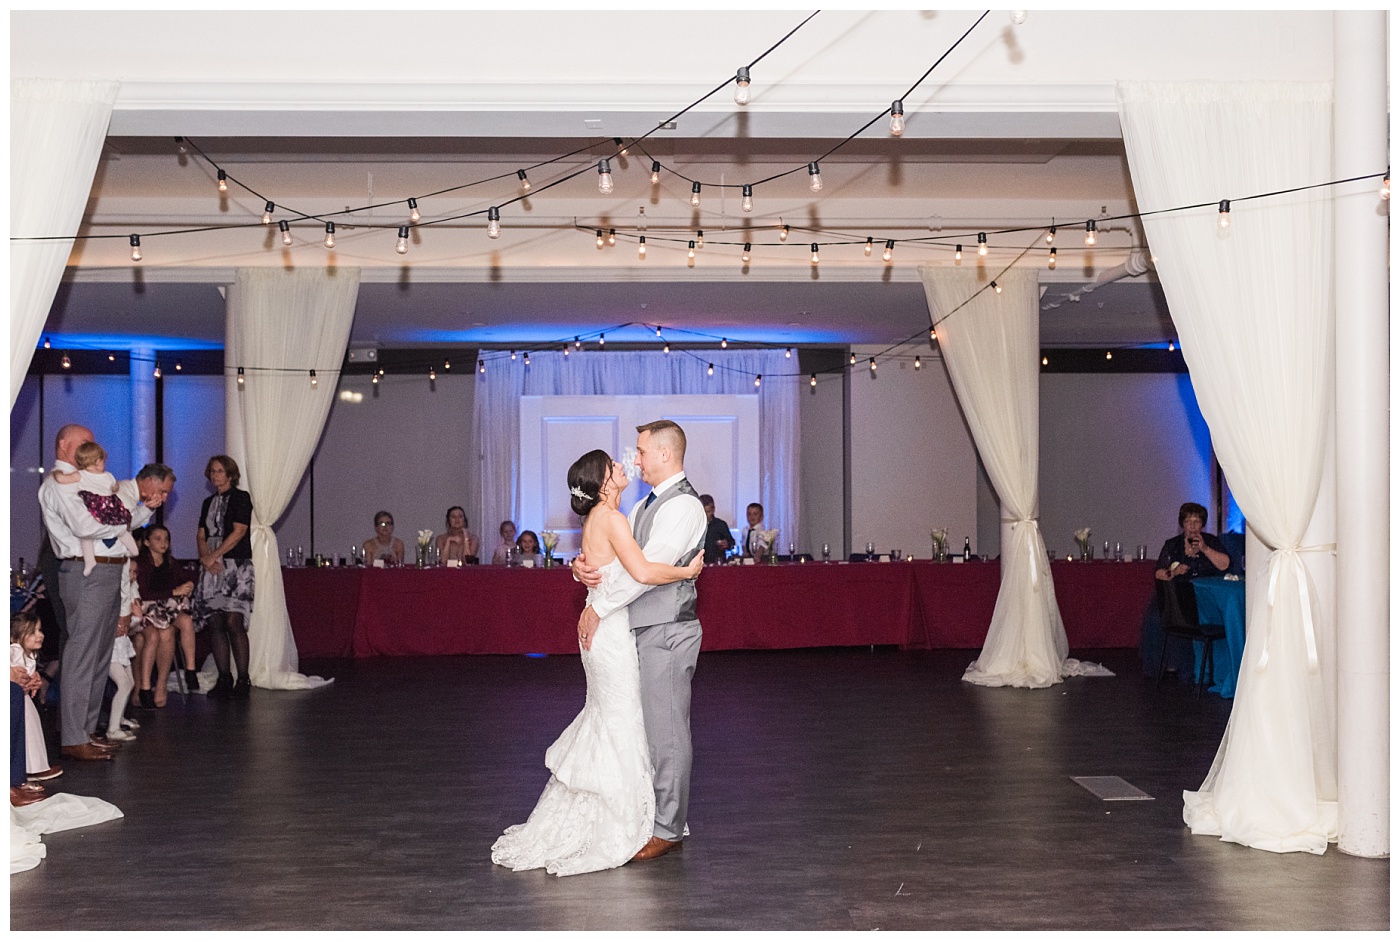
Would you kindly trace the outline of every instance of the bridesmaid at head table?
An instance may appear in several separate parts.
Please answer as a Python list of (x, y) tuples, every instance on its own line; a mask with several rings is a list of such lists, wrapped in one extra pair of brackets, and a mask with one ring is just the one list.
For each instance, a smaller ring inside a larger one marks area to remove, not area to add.
[(402, 566), (405, 549), (403, 541), (394, 535), (394, 519), (391, 513), (381, 510), (374, 517), (374, 536), (363, 543), (362, 550), (366, 566), (372, 566), (381, 559), (386, 565)]
[(446, 518), (447, 531), (438, 536), (435, 544), (439, 560), (443, 563), (457, 561), (468, 564), (476, 564), (479, 559), (479, 538), (467, 529), (468, 521), (464, 509), (460, 506), (453, 506), (447, 511)]

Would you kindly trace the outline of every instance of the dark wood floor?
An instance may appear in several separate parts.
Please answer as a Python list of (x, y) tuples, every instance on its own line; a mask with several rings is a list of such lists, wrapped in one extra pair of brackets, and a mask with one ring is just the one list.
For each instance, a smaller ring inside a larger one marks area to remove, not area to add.
[[(124, 820), (46, 837), (50, 855), (37, 869), (10, 877), (12, 929), (1232, 929), (1389, 928), (1389, 864), (1338, 853), (1274, 855), (1191, 835), (1181, 824), (1181, 791), (1200, 784), (1221, 736), (1230, 704), (1141, 680), (1135, 651), (1085, 653), (1120, 672), (1113, 679), (1074, 679), (1050, 690), (983, 689), (958, 681), (970, 653), (860, 649), (703, 654), (693, 693), (696, 759), (690, 821), (694, 835), (680, 854), (603, 873), (561, 879), (492, 867), (488, 850), (501, 828), (524, 820), (544, 783), (543, 751), (581, 705), (583, 680), (577, 658), (478, 657), (305, 663), (306, 670), (337, 677), (333, 687), (315, 692), (255, 692), (247, 704), (171, 699), (113, 763), (70, 765), (58, 788), (102, 797), (123, 808)], [(1158, 799), (1105, 804), (1069, 780), (1071, 775), (1120, 775)]]

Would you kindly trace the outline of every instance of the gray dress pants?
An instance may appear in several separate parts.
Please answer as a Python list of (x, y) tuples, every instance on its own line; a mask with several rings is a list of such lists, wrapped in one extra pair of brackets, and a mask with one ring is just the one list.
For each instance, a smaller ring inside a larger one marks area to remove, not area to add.
[(65, 747), (86, 744), (96, 729), (108, 678), (119, 613), (122, 565), (99, 563), (87, 577), (82, 574), (83, 562), (79, 559), (61, 561), (59, 568), (59, 590), (66, 616), (67, 636), (62, 649), (59, 706), (60, 744)]
[(640, 665), (643, 715), (653, 769), (656, 804), (654, 835), (670, 841), (679, 841), (685, 833), (693, 753), (690, 728), (691, 684), (698, 658), (702, 635), (700, 621), (662, 623), (635, 629)]

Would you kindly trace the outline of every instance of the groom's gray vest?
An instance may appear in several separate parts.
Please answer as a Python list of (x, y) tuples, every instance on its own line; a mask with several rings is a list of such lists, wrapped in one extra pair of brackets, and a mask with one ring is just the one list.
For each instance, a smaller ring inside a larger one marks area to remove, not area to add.
[[(694, 580), (684, 580), (651, 588), (632, 602), (628, 608), (630, 625), (633, 630), (665, 623), (695, 621), (696, 589)], [(660, 508), (670, 500), (683, 496), (698, 499), (698, 494), (685, 477), (637, 513), (633, 525), (633, 535), (639, 545), (644, 547), (650, 535), (653, 521)], [(695, 548), (686, 552), (670, 564), (687, 565), (696, 554), (704, 550), (703, 536), (701, 543)]]

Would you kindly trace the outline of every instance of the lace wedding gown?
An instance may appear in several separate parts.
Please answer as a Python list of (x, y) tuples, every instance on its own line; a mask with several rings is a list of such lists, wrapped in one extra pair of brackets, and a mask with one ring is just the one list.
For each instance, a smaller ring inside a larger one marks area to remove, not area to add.
[[(545, 753), (545, 764), (553, 774), (526, 823), (509, 827), (492, 847), (492, 862), (517, 871), (538, 868), (562, 876), (613, 868), (628, 862), (652, 835), (655, 804), (651, 767), (642, 714), (638, 657), (625, 606), (602, 620), (593, 638), (590, 651), (580, 651), (587, 682), (584, 708)], [(604, 580), (588, 594), (589, 603), (624, 592), (634, 584), (617, 559), (600, 569)]]

